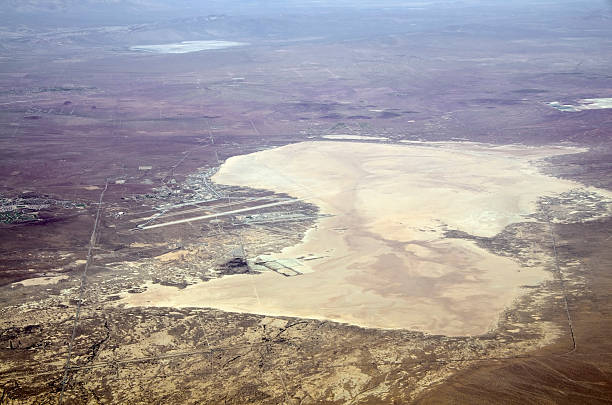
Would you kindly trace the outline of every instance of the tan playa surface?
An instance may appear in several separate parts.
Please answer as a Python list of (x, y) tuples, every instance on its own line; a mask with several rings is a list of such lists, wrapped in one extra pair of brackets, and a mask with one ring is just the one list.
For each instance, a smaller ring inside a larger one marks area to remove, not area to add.
[(229, 276), (182, 289), (153, 285), (145, 293), (126, 296), (121, 302), (131, 306), (210, 307), (229, 311), (335, 320), (369, 327), (413, 329), (436, 334), (459, 335), (483, 333), (495, 325), (501, 311), (523, 292), (522, 286), (536, 284), (550, 277), (543, 269), (522, 267), (511, 259), (494, 255), (466, 240), (443, 238), (444, 229), (455, 229), (481, 236), (494, 236), (510, 223), (530, 220), (524, 216), (533, 213), (537, 197), (567, 191), (578, 184), (538, 173), (533, 161), (549, 156), (577, 152), (569, 148), (510, 146), (497, 147), (470, 143), (449, 143), (392, 145), (323, 141), (299, 143), (229, 159), (212, 179), (218, 183), (267, 189), (293, 196), (318, 205), (323, 213), (333, 216), (320, 219), (316, 226), (307, 232), (303, 241), (274, 255), (279, 258), (297, 258), (312, 254), (326, 257), (308, 262), (313, 272), (291, 278), (274, 273)]

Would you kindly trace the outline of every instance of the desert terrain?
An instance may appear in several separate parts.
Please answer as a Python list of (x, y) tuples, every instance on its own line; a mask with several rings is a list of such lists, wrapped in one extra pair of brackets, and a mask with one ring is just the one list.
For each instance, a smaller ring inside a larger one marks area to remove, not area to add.
[(0, 404), (406, 404), (544, 404), (612, 404), (612, 235), (612, 84), (610, 47), (612, 7), (609, 2), (420, 2), (278, 1), (240, 3), (151, 0), (146, 6), (133, 1), (26, 1), (0, 4), (0, 290)]
[[(528, 221), (537, 210), (536, 202), (543, 196), (581, 190), (581, 184), (540, 174), (529, 162), (559, 154), (578, 153), (581, 149), (533, 147), (497, 147), (493, 145), (456, 143), (397, 145), (347, 142), (304, 142), (228, 159), (211, 180), (222, 184), (271, 190), (317, 206), (324, 216), (306, 233), (301, 244), (285, 248), (277, 255), (264, 260), (279, 263), (301, 277), (281, 277), (274, 271), (261, 275), (243, 274), (202, 283), (181, 290), (158, 285), (141, 294), (129, 294), (124, 302), (131, 306), (206, 307), (229, 311), (333, 320), (372, 328), (399, 328), (444, 335), (476, 335), (485, 333), (497, 322), (498, 314), (518, 297), (521, 289), (535, 286), (551, 276), (539, 266), (524, 267), (515, 260), (493, 254), (464, 239), (446, 238), (448, 231), (458, 231), (481, 237), (494, 237), (510, 224)], [(612, 194), (604, 190), (587, 189), (600, 201), (612, 202)]]

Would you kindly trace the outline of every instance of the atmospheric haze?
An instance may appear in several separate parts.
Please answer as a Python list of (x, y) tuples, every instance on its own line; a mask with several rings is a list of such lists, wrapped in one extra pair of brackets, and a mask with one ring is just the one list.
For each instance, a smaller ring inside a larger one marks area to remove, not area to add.
[(612, 120), (612, 9), (610, 1), (536, 0), (0, 0), (0, 374), (0, 404), (168, 403), (295, 404), (605, 404), (612, 398)]

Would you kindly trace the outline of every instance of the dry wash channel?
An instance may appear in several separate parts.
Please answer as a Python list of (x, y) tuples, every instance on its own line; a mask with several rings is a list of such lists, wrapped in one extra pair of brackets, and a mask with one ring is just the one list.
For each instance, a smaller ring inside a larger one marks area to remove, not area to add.
[(468, 143), (450, 143), (387, 145), (367, 143), (322, 141), (299, 143), (229, 159), (212, 179), (217, 183), (266, 189), (288, 194), (319, 206), (322, 213), (332, 215), (320, 219), (300, 243), (272, 255), (278, 259), (302, 260), (309, 256), (319, 259), (304, 261), (311, 271), (295, 277), (284, 277), (275, 272), (230, 276), (178, 290), (172, 287), (152, 286), (147, 292), (126, 297), (122, 302), (132, 306), (209, 307), (230, 311), (336, 320), (368, 327), (413, 329), (431, 333), (453, 335), (480, 334), (494, 326), (501, 311), (523, 292), (525, 286), (538, 284), (551, 275), (539, 267), (524, 268), (511, 258), (496, 256), (467, 240), (444, 237), (448, 231), (456, 230), (483, 237), (495, 236), (509, 224), (531, 220), (538, 198), (578, 188), (579, 184), (541, 174), (532, 162), (549, 156), (574, 153), (576, 149), (554, 147), (496, 146)]

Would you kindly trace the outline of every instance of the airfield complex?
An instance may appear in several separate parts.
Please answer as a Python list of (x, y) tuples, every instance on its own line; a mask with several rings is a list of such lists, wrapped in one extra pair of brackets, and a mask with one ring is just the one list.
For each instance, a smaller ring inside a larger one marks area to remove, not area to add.
[[(612, 154), (611, 53), (601, 51), (611, 34), (612, 11), (606, 4), (532, 2), (528, 8), (498, 3), (373, 7), (326, 8), (319, 4), (275, 13), (266, 7), (230, 13), (112, 24), (22, 24), (19, 19), (58, 15), (30, 0), (15, 9), (15, 22), (1, 29), (0, 70), (0, 403), (248, 403), (269, 404), (610, 403), (612, 392), (612, 238)], [(121, 3), (108, 4), (114, 16), (121, 12)]]

